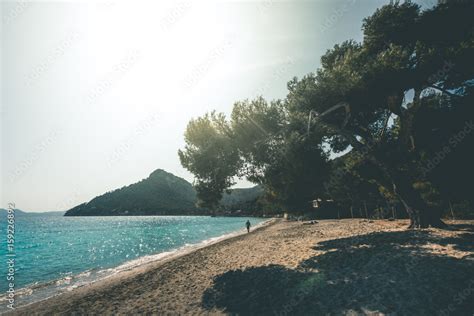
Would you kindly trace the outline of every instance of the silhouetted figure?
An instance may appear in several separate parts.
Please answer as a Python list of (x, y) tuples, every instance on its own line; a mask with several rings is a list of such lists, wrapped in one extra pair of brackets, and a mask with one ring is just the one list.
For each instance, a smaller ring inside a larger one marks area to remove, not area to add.
[(249, 220), (247, 220), (246, 224), (247, 232), (249, 233), (250, 232), (250, 228), (251, 224)]

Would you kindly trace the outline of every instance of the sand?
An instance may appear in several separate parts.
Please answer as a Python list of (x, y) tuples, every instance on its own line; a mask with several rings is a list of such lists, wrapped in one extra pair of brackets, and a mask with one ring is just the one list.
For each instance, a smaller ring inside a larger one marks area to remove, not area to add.
[(38, 314), (130, 314), (145, 313), (175, 315), (182, 314), (226, 314), (257, 315), (278, 314), (282, 315), (346, 314), (351, 315), (364, 314), (431, 315), (435, 314), (470, 315), (474, 314), (474, 221), (452, 221), (450, 230), (429, 229), (412, 231), (407, 230), (408, 221), (323, 220), (314, 225), (278, 220), (270, 225), (247, 234), (231, 238), (170, 260), (153, 263), (120, 273), (112, 277), (16, 310), (15, 314), (23, 315)]

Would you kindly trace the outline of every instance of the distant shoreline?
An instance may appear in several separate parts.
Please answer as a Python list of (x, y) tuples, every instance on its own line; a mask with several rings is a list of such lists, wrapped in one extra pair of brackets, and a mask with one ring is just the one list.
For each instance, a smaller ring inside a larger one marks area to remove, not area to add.
[(199, 214), (172, 214), (160, 215), (162, 214), (147, 215), (133, 214), (129, 215), (125, 214), (121, 215), (64, 215), (64, 217), (73, 217), (77, 218), (82, 217), (148, 217), (169, 216), (189, 216), (216, 217), (232, 217), (230, 218), (239, 217), (247, 217), (262, 218), (266, 218), (270, 219), (275, 217), (268, 216), (264, 216), (251, 214), (231, 215), (219, 215), (201, 214), (197, 213)]

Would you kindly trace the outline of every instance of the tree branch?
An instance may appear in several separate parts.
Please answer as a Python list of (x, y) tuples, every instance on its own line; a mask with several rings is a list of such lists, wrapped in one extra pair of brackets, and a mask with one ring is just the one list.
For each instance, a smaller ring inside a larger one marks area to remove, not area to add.
[(388, 112), (386, 118), (384, 122), (384, 125), (382, 131), (381, 131), (379, 136), (379, 140), (380, 142), (383, 138), (385, 134), (388, 124), (389, 119), (391, 115), (391, 112)]
[(445, 89), (435, 85), (429, 85), (427, 86), (438, 90), (452, 97), (461, 97), (458, 95), (454, 94), (450, 92)]

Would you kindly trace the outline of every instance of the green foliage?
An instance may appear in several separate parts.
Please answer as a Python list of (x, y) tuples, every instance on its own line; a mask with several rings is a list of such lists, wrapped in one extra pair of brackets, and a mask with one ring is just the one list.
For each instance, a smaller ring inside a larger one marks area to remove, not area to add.
[[(187, 148), (179, 152), (183, 166), (195, 174), (197, 180), (195, 185), (200, 200), (207, 202), (207, 206), (215, 208), (223, 192), (231, 186), (233, 176), (245, 177), (249, 180), (262, 186), (268, 194), (263, 204), (271, 202), (275, 206), (279, 206), (286, 210), (297, 210), (308, 209), (314, 196), (323, 193), (322, 180), (327, 174), (326, 168), (327, 156), (319, 146), (315, 146), (314, 136), (308, 137), (306, 130), (306, 121), (294, 116), (290, 116), (285, 103), (278, 101), (268, 102), (261, 97), (254, 100), (247, 100), (235, 103), (229, 124), (223, 116), (219, 118), (220, 124), (211, 123), (217, 118), (208, 115), (190, 122), (186, 134)], [(232, 155), (232, 162), (226, 165), (225, 173), (216, 174), (214, 169), (219, 168), (223, 155)], [(192, 136), (204, 134), (208, 142), (200, 143)], [(223, 125), (226, 129), (225, 134), (218, 132)]]
[(235, 136), (234, 143), (238, 149), (243, 162), (243, 167), (240, 171), (239, 175), (248, 177), (250, 181), (261, 184), (265, 181), (265, 173), (269, 166), (280, 159), (283, 142), (284, 130), (286, 127), (286, 114), (281, 102), (277, 101), (269, 103), (261, 97), (251, 101), (247, 100), (235, 103), (231, 116), (231, 124), (233, 132)]
[[(430, 175), (420, 173), (420, 169), (436, 151), (427, 140), (439, 141), (435, 134), (453, 137), (453, 128), (461, 124), (460, 116), (456, 117), (456, 113), (464, 113), (464, 120), (472, 115), (472, 97), (470, 92), (474, 77), (473, 63), (464, 57), (472, 53), (474, 38), (474, 24), (472, 20), (474, 4), (466, 2), (452, 2), (440, 5), (428, 11), (421, 12), (418, 6), (409, 2), (401, 4), (387, 5), (379, 9), (371, 16), (363, 21), (364, 41), (360, 44), (348, 41), (336, 46), (322, 57), (322, 66), (313, 77), (304, 78), (301, 82), (291, 81), (290, 99), (296, 111), (306, 112), (312, 110), (318, 113), (323, 113), (339, 102), (345, 102), (350, 108), (350, 119), (347, 120), (347, 111), (335, 111), (317, 121), (315, 128), (327, 128), (326, 135), (329, 144), (335, 152), (343, 150), (345, 144), (358, 151), (368, 168), (350, 171), (370, 182), (377, 183), (386, 199), (396, 197), (423, 218), (414, 225), (433, 224), (440, 204), (439, 198), (434, 192), (450, 190), (439, 179), (449, 179), (450, 188), (455, 188), (451, 194), (463, 192), (469, 185), (465, 182), (453, 183), (453, 176), (439, 168)], [(449, 157), (450, 163), (444, 162), (446, 166), (469, 173), (472, 180), (472, 168), (465, 159), (472, 159), (472, 154), (463, 149), (464, 156), (454, 154)], [(409, 91), (414, 94), (412, 102), (404, 102)], [(388, 125), (389, 115), (395, 118), (394, 125)], [(466, 198), (466, 194), (460, 193), (457, 198)], [(302, 98), (313, 101), (300, 102)], [(432, 35), (439, 31), (440, 37)], [(440, 150), (439, 143), (433, 147)], [(441, 173), (437, 182), (435, 175)], [(429, 118), (443, 118), (435, 121)], [(452, 167), (458, 163), (461, 168)]]
[(182, 165), (196, 176), (196, 181), (195, 186), (198, 196), (198, 206), (208, 208), (215, 208), (222, 197), (223, 191), (227, 189), (234, 183), (233, 178), (241, 163), (237, 150), (234, 145), (232, 131), (223, 114), (217, 114), (213, 112), (190, 122), (185, 133), (185, 140), (186, 144), (185, 149), (179, 152), (179, 157)]
[[(472, 159), (473, 131), (465, 132), (462, 140), (458, 140), (461, 128), (472, 125), (474, 96), (474, 18), (474, 1), (447, 1), (423, 12), (417, 4), (406, 1), (382, 6), (362, 23), (364, 38), (362, 43), (349, 40), (335, 46), (321, 57), (321, 68), (300, 79), (294, 78), (288, 83), (288, 93), (285, 99), (269, 102), (259, 98), (235, 103), (230, 122), (223, 117), (206, 116), (190, 123), (186, 135), (187, 148), (180, 155), (183, 165), (196, 175), (198, 188), (202, 181), (207, 185), (201, 193), (213, 201), (220, 198), (219, 193), (231, 186), (233, 176), (244, 177), (263, 186), (266, 200), (279, 206), (284, 210), (294, 211), (307, 208), (309, 200), (320, 197), (328, 197), (352, 203), (368, 200), (372, 202), (403, 205), (412, 220), (412, 226), (440, 225), (441, 210), (446, 208), (447, 200), (460, 202), (472, 199), (469, 189), (473, 176)], [(451, 152), (433, 167), (427, 168), (443, 146), (448, 146)], [(230, 162), (224, 172), (216, 174), (223, 157)], [(328, 153), (346, 153), (341, 159), (329, 160)], [(194, 133), (208, 141), (206, 147), (193, 138)]]

